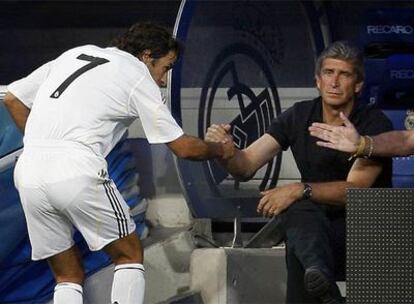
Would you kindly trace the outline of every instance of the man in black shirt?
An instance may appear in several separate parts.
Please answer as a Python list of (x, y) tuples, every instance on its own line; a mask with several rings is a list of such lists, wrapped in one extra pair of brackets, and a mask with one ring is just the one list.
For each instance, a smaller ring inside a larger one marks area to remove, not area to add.
[[(287, 303), (339, 303), (341, 298), (334, 280), (345, 273), (345, 214), (346, 188), (391, 187), (391, 160), (374, 158), (370, 159), (357, 158), (349, 160), (349, 154), (322, 148), (316, 145), (315, 139), (309, 135), (308, 128), (315, 122), (323, 122), (330, 125), (341, 125), (343, 121), (338, 114), (342, 112), (353, 122), (359, 132), (369, 135), (373, 135), (393, 129), (391, 123), (380, 110), (358, 104), (357, 97), (363, 85), (364, 74), (362, 56), (358, 49), (345, 42), (336, 42), (323, 51), (316, 62), (315, 79), (321, 96), (313, 100), (300, 102), (284, 112), (274, 120), (266, 133), (244, 150), (238, 150), (232, 158), (220, 162), (235, 177), (244, 180), (254, 175), (255, 172), (269, 161), (281, 150), (291, 149), (301, 176), (301, 182), (284, 185), (265, 191), (257, 207), (257, 211), (267, 217), (278, 215), (286, 234), (287, 250), (286, 257), (288, 273), (287, 288)], [(205, 139), (212, 142), (229, 141), (224, 137), (230, 133), (230, 125), (213, 125), (208, 129)]]

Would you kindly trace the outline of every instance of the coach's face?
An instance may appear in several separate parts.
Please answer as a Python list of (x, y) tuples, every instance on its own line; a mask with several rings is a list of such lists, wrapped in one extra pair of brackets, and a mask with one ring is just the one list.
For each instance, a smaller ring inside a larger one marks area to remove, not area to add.
[(177, 58), (175, 51), (171, 51), (164, 56), (156, 59), (152, 58), (150, 53), (144, 54), (141, 60), (146, 64), (152, 77), (155, 81), (160, 87), (165, 87), (167, 84), (167, 72), (171, 69)]
[(355, 94), (359, 93), (362, 87), (363, 82), (359, 80), (355, 71), (353, 64), (343, 60), (331, 58), (325, 58), (321, 67), (320, 75), (316, 75), (316, 83), (323, 101), (327, 104), (334, 107), (340, 107), (354, 100)]

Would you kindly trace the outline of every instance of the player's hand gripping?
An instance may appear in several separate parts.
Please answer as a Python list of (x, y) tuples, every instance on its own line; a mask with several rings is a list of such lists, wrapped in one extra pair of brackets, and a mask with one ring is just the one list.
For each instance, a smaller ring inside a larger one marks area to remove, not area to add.
[(205, 141), (210, 142), (221, 143), (223, 146), (223, 154), (222, 159), (228, 159), (234, 156), (235, 150), (235, 148), (233, 140), (231, 135), (230, 134), (231, 126), (228, 124), (224, 124), (216, 125), (218, 124), (214, 124), (209, 127), (205, 136)]

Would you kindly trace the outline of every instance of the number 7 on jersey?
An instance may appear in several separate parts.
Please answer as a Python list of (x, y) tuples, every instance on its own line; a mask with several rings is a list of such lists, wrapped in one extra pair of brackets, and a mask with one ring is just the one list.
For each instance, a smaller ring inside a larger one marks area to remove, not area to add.
[(78, 77), (89, 70), (94, 68), (105, 63), (109, 62), (109, 60), (103, 58), (90, 56), (88, 55), (82, 54), (77, 57), (77, 59), (88, 61), (90, 62), (86, 65), (77, 70), (72, 74), (65, 80), (62, 83), (51, 95), (50, 97), (56, 99), (60, 97), (61, 95), (72, 82)]

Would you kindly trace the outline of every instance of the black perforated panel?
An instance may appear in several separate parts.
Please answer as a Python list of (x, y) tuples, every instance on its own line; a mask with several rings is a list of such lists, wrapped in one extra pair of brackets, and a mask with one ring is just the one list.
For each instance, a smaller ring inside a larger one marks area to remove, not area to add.
[(348, 193), (347, 214), (347, 274), (346, 291), (348, 304), (367, 304), (371, 303), (380, 304), (414, 304), (414, 260), (413, 256), (414, 250), (414, 229), (414, 189), (350, 189)]

